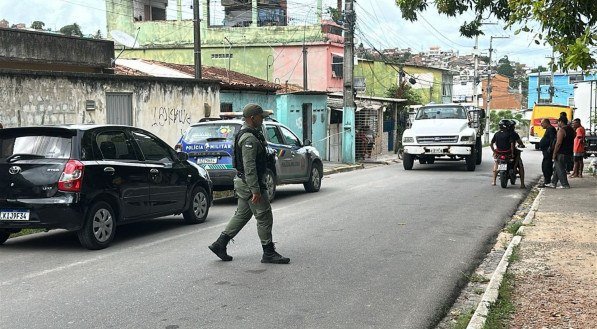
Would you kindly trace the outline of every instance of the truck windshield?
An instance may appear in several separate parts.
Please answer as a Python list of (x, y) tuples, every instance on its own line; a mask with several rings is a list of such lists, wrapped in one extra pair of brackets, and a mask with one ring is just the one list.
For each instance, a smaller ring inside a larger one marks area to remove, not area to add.
[(189, 143), (203, 142), (209, 140), (217, 139), (224, 140), (233, 140), (235, 133), (239, 130), (240, 126), (239, 124), (221, 123), (207, 123), (191, 127), (184, 136), (184, 140)]
[(462, 107), (431, 107), (427, 108), (422, 108), (417, 112), (416, 120), (429, 119), (467, 119), (466, 110)]

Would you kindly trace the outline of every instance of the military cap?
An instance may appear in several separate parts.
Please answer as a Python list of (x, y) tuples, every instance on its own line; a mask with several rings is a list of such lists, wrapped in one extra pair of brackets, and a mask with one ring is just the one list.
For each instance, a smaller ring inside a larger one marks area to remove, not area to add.
[(243, 110), (243, 117), (248, 118), (256, 115), (260, 115), (261, 114), (264, 118), (272, 113), (268, 111), (264, 111), (262, 107), (256, 104), (250, 103), (245, 106)]

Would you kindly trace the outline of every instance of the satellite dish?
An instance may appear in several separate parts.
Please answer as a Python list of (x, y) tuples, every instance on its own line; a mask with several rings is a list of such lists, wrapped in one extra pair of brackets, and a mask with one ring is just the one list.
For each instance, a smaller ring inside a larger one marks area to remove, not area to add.
[(137, 43), (136, 38), (134, 38), (130, 35), (122, 31), (116, 30), (111, 30), (110, 35), (114, 41), (118, 42), (121, 45), (129, 48), (133, 48), (135, 47)]

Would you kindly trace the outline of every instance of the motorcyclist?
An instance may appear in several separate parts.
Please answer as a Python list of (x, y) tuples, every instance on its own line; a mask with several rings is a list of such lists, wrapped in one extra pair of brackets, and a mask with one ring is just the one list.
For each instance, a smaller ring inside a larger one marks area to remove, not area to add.
[(517, 122), (514, 120), (510, 120), (510, 131), (512, 138), (515, 143), (513, 152), (514, 156), (514, 168), (517, 169), (520, 176), (521, 188), (526, 188), (524, 181), (524, 166), (521, 157), (522, 152), (518, 149), (526, 147), (522, 141), (519, 134), (515, 131), (515, 127)]
[(513, 140), (513, 136), (510, 132), (511, 121), (505, 119), (501, 119), (498, 123), (500, 130), (495, 133), (491, 141), (490, 146), (494, 156), (494, 160), (493, 175), (492, 185), (495, 186), (497, 177), (497, 160), (500, 154), (506, 154), (509, 156), (513, 157), (514, 147), (515, 140)]

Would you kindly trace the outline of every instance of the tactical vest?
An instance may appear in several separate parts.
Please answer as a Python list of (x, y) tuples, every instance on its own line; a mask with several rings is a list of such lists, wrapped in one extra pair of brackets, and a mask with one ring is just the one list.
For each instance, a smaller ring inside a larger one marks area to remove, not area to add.
[(264, 180), (265, 173), (267, 168), (267, 158), (265, 149), (267, 145), (265, 138), (261, 132), (255, 129), (251, 128), (244, 128), (239, 131), (235, 137), (233, 157), (233, 166), (237, 171), (239, 176), (244, 180), (244, 166), (242, 154), (242, 148), (239, 144), (241, 138), (243, 134), (247, 133), (251, 134), (257, 138), (261, 144), (263, 151), (258, 153), (256, 160), (256, 167), (260, 188), (265, 189), (266, 187)]

